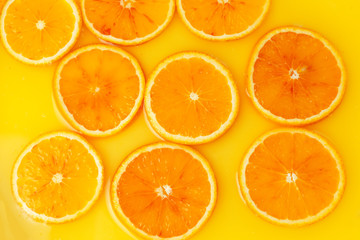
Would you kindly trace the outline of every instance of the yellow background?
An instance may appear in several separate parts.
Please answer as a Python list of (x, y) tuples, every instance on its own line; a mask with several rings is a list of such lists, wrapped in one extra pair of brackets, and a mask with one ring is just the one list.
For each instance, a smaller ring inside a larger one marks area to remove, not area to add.
[[(176, 52), (186, 50), (195, 50), (204, 52), (216, 57), (232, 71), (239, 89), (241, 100), (239, 116), (231, 129), (221, 138), (211, 143), (196, 147), (210, 162), (217, 176), (219, 197), (215, 211), (209, 221), (192, 239), (287, 239), (360, 239), (360, 5), (360, 0), (272, 0), (267, 18), (255, 32), (241, 40), (220, 43), (203, 40), (189, 32), (176, 14), (169, 27), (159, 37), (141, 46), (124, 48), (138, 58), (146, 75), (165, 57)], [(342, 200), (336, 209), (328, 217), (313, 225), (296, 229), (277, 226), (266, 222), (254, 215), (240, 199), (236, 183), (236, 173), (242, 157), (249, 145), (262, 133), (279, 126), (263, 118), (250, 103), (245, 91), (246, 68), (250, 53), (257, 40), (269, 30), (282, 25), (295, 25), (310, 28), (319, 32), (329, 39), (342, 55), (348, 72), (348, 83), (344, 99), (339, 108), (325, 120), (307, 127), (328, 138), (340, 153), (345, 164), (347, 181), (346, 189)], [(106, 186), (94, 207), (82, 217), (72, 222), (53, 226), (37, 223), (31, 220), (17, 207), (11, 194), (10, 183), (11, 168), (17, 156), (24, 146), (38, 135), (49, 131), (69, 129), (55, 111), (52, 99), (51, 83), (56, 63), (46, 67), (33, 67), (18, 62), (8, 54), (1, 44), (0, 49), (0, 240), (29, 239), (33, 240), (52, 239), (119, 239), (126, 240), (132, 238), (120, 228), (112, 218), (107, 208), (108, 190)], [(103, 139), (87, 138), (95, 147), (102, 157), (105, 167), (106, 185), (123, 158), (137, 147), (154, 142), (159, 141), (146, 126), (143, 113), (141, 110), (132, 123), (115, 136)], [(98, 41), (84, 27), (77, 47)]]

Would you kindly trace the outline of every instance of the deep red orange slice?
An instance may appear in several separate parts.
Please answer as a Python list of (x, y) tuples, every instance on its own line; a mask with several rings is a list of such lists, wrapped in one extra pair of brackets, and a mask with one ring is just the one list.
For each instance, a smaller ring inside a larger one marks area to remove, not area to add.
[(54, 94), (56, 105), (64, 117), (74, 128), (83, 133), (92, 136), (106, 136), (114, 134), (124, 128), (133, 118), (138, 110), (142, 102), (145, 82), (141, 68), (137, 61), (133, 56), (119, 48), (105, 45), (91, 45), (79, 49), (64, 58), (59, 65), (56, 72), (54, 80)]
[(159, 35), (171, 21), (175, 10), (175, 4), (174, 0), (108, 0), (104, 1), (92, 0), (81, 0), (81, 5), (85, 23), (92, 33), (103, 40), (122, 45), (136, 45), (147, 41)]
[(327, 116), (339, 105), (344, 94), (345, 84), (345, 70), (341, 59), (336, 51), (327, 40), (318, 34), (311, 31), (295, 27), (284, 27), (272, 31), (264, 36), (259, 42), (255, 48), (249, 64), (249, 77), (248, 88), (250, 97), (257, 109), (265, 116), (280, 123), (294, 125), (302, 125), (312, 123), (321, 119)]

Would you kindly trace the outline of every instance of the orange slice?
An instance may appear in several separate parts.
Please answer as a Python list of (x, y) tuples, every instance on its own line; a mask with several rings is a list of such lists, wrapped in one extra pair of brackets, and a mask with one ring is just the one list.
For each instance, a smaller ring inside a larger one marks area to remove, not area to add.
[(102, 188), (103, 180), (103, 166), (95, 150), (81, 136), (68, 132), (54, 132), (40, 137), (27, 146), (18, 158), (14, 166), (12, 176), (12, 189), (16, 200), (20, 206), (26, 213), (37, 221), (55, 223), (60, 223), (72, 220), (76, 218), (85, 212), (92, 206), (99, 195)]
[(203, 38), (211, 40), (229, 40), (238, 39), (247, 35), (258, 27), (264, 18), (268, 10), (270, 4), (270, 0), (205, 0), (177, 0), (177, 9), (183, 21), (192, 32)]
[(333, 148), (321, 137), (309, 131), (300, 129), (279, 129), (270, 132), (259, 138), (251, 147), (246, 154), (239, 171), (239, 180), (241, 192), (244, 199), (248, 206), (257, 214), (266, 220), (277, 224), (293, 226), (298, 226), (310, 224), (319, 220), (326, 216), (333, 211), (341, 198), (344, 190), (345, 182), (345, 177), (342, 162)]
[(222, 135), (231, 126), (235, 119), (238, 112), (239, 100), (237, 89), (230, 73), (224, 66), (214, 59), (207, 55), (193, 52), (183, 52), (169, 57), (161, 62), (156, 68), (148, 80), (145, 92), (145, 108), (147, 117), (151, 125), (159, 135), (170, 141), (187, 144), (199, 144), (211, 141)]
[(81, 24), (81, 18), (76, 4), (71, 0), (58, 0), (54, 1), (44, 0), (9, 0), (5, 5), (1, 17), (1, 33), (3, 42), (8, 52), (17, 59), (25, 63), (32, 64), (49, 64), (60, 58), (70, 50), (75, 43), (79, 35)]
[(291, 27), (284, 27), (272, 31), (264, 36), (259, 42), (255, 48), (249, 66), (249, 80), (248, 87), (250, 97), (257, 109), (265, 116), (279, 123), (294, 125), (302, 125), (312, 123), (325, 117), (331, 113), (339, 104), (344, 94), (345, 84), (345, 71), (341, 58), (328, 41), (316, 33), (301, 28)]
[(195, 233), (205, 222), (210, 216), (214, 208), (217, 194), (216, 181), (212, 170), (207, 161), (198, 153), (190, 148), (173, 144), (163, 142), (142, 147), (133, 152), (122, 162), (114, 176), (111, 185), (111, 200), (113, 208), (121, 221), (129, 230), (147, 239), (184, 239)]
[(145, 1), (131, 0), (108, 0), (104, 1), (92, 0), (81, 0), (81, 5), (85, 23), (91, 32), (101, 39), (110, 42), (123, 45), (135, 45), (143, 43), (158, 36), (166, 27), (170, 22), (173, 16), (175, 9), (175, 4), (174, 0), (149, 0)]
[(54, 82), (54, 95), (56, 104), (64, 117), (74, 128), (85, 134), (92, 136), (107, 136), (115, 133), (121, 130), (132, 120), (139, 108), (142, 102), (145, 82), (143, 74), (140, 66), (136, 59), (128, 53), (118, 48), (105, 45), (92, 45), (78, 49), (64, 58), (59, 65), (56, 72)]

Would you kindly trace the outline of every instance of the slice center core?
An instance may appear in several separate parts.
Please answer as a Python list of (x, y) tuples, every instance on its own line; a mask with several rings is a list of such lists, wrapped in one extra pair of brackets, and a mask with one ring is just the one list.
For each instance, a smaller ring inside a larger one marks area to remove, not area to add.
[(165, 185), (161, 186), (155, 189), (155, 192), (158, 193), (156, 194), (162, 198), (162, 199), (167, 198), (172, 194), (172, 188), (168, 185)]
[(286, 180), (286, 182), (291, 183), (296, 183), (294, 182), (298, 179), (297, 178), (296, 174), (292, 172), (293, 173), (288, 172), (290, 173), (287, 173)]
[(229, 0), (218, 0), (218, 3), (221, 4), (225, 4), (229, 2)]
[(100, 90), (101, 90), (99, 86), (92, 86), (92, 88), (91, 86), (89, 90), (90, 92), (91, 93), (94, 95), (100, 92)]
[(120, 0), (120, 5), (124, 8), (130, 9), (132, 7), (132, 3), (136, 2), (134, 1), (136, 0)]
[(300, 76), (299, 75), (298, 71), (291, 68), (289, 72), (290, 77), (292, 80), (296, 80), (299, 79)]
[(39, 30), (43, 30), (45, 28), (46, 24), (43, 20), (38, 20), (36, 24), (36, 28)]
[(199, 98), (198, 94), (193, 92), (191, 92), (190, 95), (190, 99), (194, 101), (198, 100)]
[(62, 182), (63, 176), (61, 173), (57, 173), (53, 175), (52, 180), (53, 182), (57, 184)]

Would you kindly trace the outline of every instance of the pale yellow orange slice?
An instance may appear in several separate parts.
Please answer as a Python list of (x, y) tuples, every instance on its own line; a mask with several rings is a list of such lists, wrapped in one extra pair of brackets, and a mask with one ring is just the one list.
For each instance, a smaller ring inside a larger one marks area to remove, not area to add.
[(31, 217), (38, 221), (53, 223), (60, 223), (73, 220), (87, 211), (92, 206), (99, 195), (102, 188), (103, 180), (103, 168), (102, 163), (98, 155), (85, 139), (76, 134), (69, 132), (55, 132), (41, 136), (32, 142), (25, 148), (16, 161), (12, 173), (12, 189), (16, 200), (20, 207)]
[(25, 63), (32, 64), (49, 64), (60, 58), (70, 50), (75, 43), (79, 35), (81, 26), (81, 18), (76, 4), (71, 0), (9, 0), (4, 7), (1, 16), (1, 36), (5, 47), (10, 54), (17, 59)]

